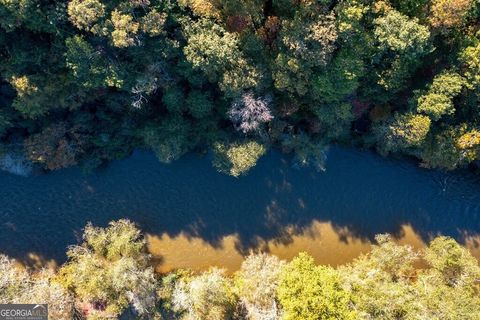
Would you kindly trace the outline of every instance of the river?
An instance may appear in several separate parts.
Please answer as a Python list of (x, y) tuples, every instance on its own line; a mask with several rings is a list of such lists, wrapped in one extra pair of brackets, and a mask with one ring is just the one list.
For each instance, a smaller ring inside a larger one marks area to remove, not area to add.
[(320, 263), (336, 265), (350, 261), (360, 254), (368, 251), (375, 234), (390, 233), (401, 243), (408, 243), (419, 249), (435, 235), (449, 235), (464, 243), (476, 256), (480, 258), (480, 177), (470, 173), (458, 171), (448, 173), (420, 168), (411, 162), (383, 158), (371, 152), (335, 146), (328, 150), (326, 171), (318, 172), (310, 168), (297, 169), (291, 166), (290, 156), (271, 150), (245, 177), (235, 178), (218, 173), (212, 168), (209, 157), (190, 154), (171, 164), (160, 164), (152, 153), (138, 150), (129, 158), (116, 161), (90, 174), (84, 174), (79, 167), (24, 177), (0, 171), (0, 252), (30, 264), (52, 264), (65, 262), (65, 252), (67, 247), (80, 241), (82, 229), (88, 221), (102, 227), (113, 219), (128, 218), (136, 222), (147, 235), (149, 248), (155, 259), (158, 271), (168, 271), (174, 268), (185, 267), (201, 270), (213, 265), (223, 267), (232, 272), (238, 268), (244, 255), (251, 250), (265, 250), (288, 260), (301, 251), (308, 251)]

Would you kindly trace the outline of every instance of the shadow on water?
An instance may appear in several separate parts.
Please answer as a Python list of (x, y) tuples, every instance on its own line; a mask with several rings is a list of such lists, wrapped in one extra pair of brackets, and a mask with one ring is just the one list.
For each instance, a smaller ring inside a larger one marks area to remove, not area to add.
[(410, 163), (381, 158), (373, 153), (333, 146), (329, 151), (326, 170), (320, 173), (310, 169), (293, 169), (287, 155), (271, 152), (259, 161), (258, 165), (246, 176), (239, 179), (216, 173), (207, 157), (189, 155), (170, 165), (163, 165), (149, 152), (136, 152), (130, 158), (116, 162), (90, 175), (84, 175), (78, 167), (38, 176), (22, 177), (0, 172), (0, 252), (25, 261), (30, 252), (39, 253), (46, 260), (64, 261), (66, 247), (79, 241), (82, 227), (88, 222), (103, 226), (112, 220), (126, 217), (136, 222), (147, 233), (160, 236), (198, 238), (216, 248), (223, 246), (225, 237), (235, 235), (235, 247), (241, 254), (266, 242), (288, 245), (296, 235), (309, 233), (313, 222), (329, 223), (344, 243), (350, 239), (371, 240), (377, 233), (389, 233), (398, 238), (404, 236), (404, 225), (409, 225), (425, 241), (438, 234), (449, 235), (463, 242), (480, 233), (480, 178), (463, 172), (447, 173), (422, 169)]

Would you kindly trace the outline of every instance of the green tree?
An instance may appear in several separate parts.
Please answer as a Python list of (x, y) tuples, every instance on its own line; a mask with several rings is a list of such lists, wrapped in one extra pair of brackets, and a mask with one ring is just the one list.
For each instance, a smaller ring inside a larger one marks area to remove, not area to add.
[(10, 82), (17, 92), (17, 96), (13, 104), (16, 109), (24, 113), (30, 114), (34, 117), (43, 113), (47, 111), (44, 110), (46, 106), (42, 105), (42, 101), (38, 93), (39, 89), (37, 85), (33, 84), (29, 76), (24, 75), (22, 76), (13, 76)]
[(22, 291), (25, 291), (28, 287), (29, 275), (25, 269), (18, 266), (13, 259), (9, 259), (6, 255), (0, 255), (0, 298), (0, 303), (11, 303), (15, 299), (21, 295)]
[(204, 0), (179, 0), (179, 4), (184, 7), (188, 7), (192, 10), (194, 14), (200, 17), (211, 18), (220, 18), (221, 14), (220, 8), (218, 7), (220, 3), (218, 1)]
[(134, 21), (132, 16), (128, 14), (122, 13), (118, 10), (114, 10), (111, 14), (111, 20), (114, 29), (111, 33), (112, 42), (115, 47), (123, 48), (135, 45), (136, 35), (140, 27), (139, 23)]
[(444, 115), (452, 115), (455, 111), (453, 100), (461, 91), (463, 86), (464, 81), (462, 77), (456, 73), (450, 72), (445, 72), (436, 76), (428, 90), (425, 94), (420, 96), (417, 100), (417, 111), (428, 115), (435, 121), (440, 119)]
[(339, 104), (327, 105), (323, 105), (315, 108), (314, 113), (320, 121), (325, 138), (326, 137), (332, 139), (343, 137), (347, 135), (350, 129), (351, 123), (354, 119), (354, 115), (352, 111), (352, 105), (348, 103), (337, 103)]
[(46, 77), (40, 74), (32, 75), (12, 76), (9, 80), (10, 84), (16, 89), (17, 95), (13, 101), (12, 106), (16, 109), (23, 115), (29, 118), (35, 119), (47, 114), (52, 110), (62, 108), (76, 109), (82, 103), (91, 100), (85, 96), (86, 92), (82, 90), (77, 85), (69, 76), (63, 73), (57, 74)]
[(66, 57), (66, 65), (72, 72), (78, 83), (87, 88), (99, 88), (108, 86), (121, 88), (123, 83), (118, 67), (109, 63), (102, 55), (100, 51), (96, 51), (82, 36), (78, 35), (70, 38), (67, 38), (65, 43), (67, 48)]
[(55, 280), (55, 274), (50, 270), (46, 270), (36, 273), (30, 272), (18, 262), (3, 255), (0, 255), (0, 303), (5, 304), (29, 304), (33, 302), (41, 304), (48, 304), (50, 317), (61, 320), (70, 320), (73, 316), (74, 301), (72, 296)]
[(276, 257), (263, 253), (261, 254), (250, 254), (243, 262), (241, 268), (237, 273), (235, 277), (238, 294), (241, 302), (247, 310), (248, 319), (254, 320), (269, 319), (275, 319), (279, 317), (280, 310), (277, 302), (276, 293), (280, 280), (281, 273), (286, 263)]
[(387, 320), (404, 319), (409, 319), (413, 308), (411, 304), (415, 299), (414, 291), (409, 281), (414, 274), (413, 262), (419, 257), (411, 247), (397, 245), (389, 235), (376, 235), (377, 244), (373, 245), (371, 252), (358, 258), (352, 263), (340, 268), (339, 272), (344, 280), (346, 287), (352, 296), (354, 307), (359, 313), (361, 319), (383, 319)]
[(177, 282), (173, 296), (173, 305), (175, 310), (181, 314), (180, 319), (195, 319), (216, 320), (229, 319), (233, 313), (233, 307), (235, 302), (235, 298), (231, 289), (231, 284), (229, 279), (224, 276), (222, 270), (214, 268), (209, 271), (203, 273), (195, 277), (183, 279)]
[(140, 232), (133, 223), (127, 220), (112, 221), (107, 228), (99, 228), (88, 224), (84, 230), (83, 241), (82, 245), (73, 246), (67, 251), (68, 261), (60, 270), (59, 277), (62, 284), (87, 304), (87, 314), (89, 318), (102, 317), (114, 317), (122, 313), (128, 305), (132, 305), (141, 314), (146, 314), (154, 307), (156, 299), (155, 293), (156, 281), (153, 268), (149, 267), (149, 256), (146, 252), (146, 243)]
[(24, 28), (34, 32), (55, 33), (61, 23), (63, 12), (63, 3), (51, 3), (38, 0), (0, 0), (0, 26), (9, 32), (15, 32), (16, 29)]
[(191, 126), (189, 122), (180, 116), (175, 115), (165, 118), (160, 124), (156, 123), (151, 123), (150, 125), (146, 125), (141, 134), (146, 145), (153, 149), (157, 157), (161, 162), (168, 163), (181, 157), (192, 147), (191, 130)]
[(462, 24), (467, 13), (472, 6), (473, 0), (432, 0), (430, 8), (430, 14), (429, 21), (432, 26), (436, 28), (441, 28), (445, 29), (457, 27)]
[(212, 100), (208, 94), (198, 90), (192, 90), (188, 95), (186, 99), (186, 104), (190, 113), (196, 118), (202, 118), (210, 114), (214, 108), (214, 104)]
[(471, 288), (459, 287), (451, 287), (442, 282), (438, 276), (428, 271), (421, 274), (413, 290), (419, 293), (412, 303), (414, 308), (409, 317), (411, 319), (458, 320), (456, 319), (474, 320), (480, 318), (480, 312), (478, 306), (480, 300), (476, 291)]
[(420, 152), (419, 156), (423, 162), (423, 166), (430, 168), (440, 168), (450, 170), (454, 169), (466, 163), (468, 158), (467, 158), (470, 153), (463, 150), (458, 146), (458, 141), (461, 136), (466, 133), (467, 127), (464, 123), (456, 126), (442, 126), (436, 130), (436, 132), (426, 139)]
[(246, 141), (246, 142), (226, 144), (227, 143), (216, 143), (214, 146), (214, 150), (215, 154), (213, 162), (214, 166), (221, 172), (237, 177), (249, 171), (256, 163), (261, 156), (265, 154), (266, 150), (265, 146), (255, 141)]
[(301, 253), (289, 263), (288, 263), (282, 272), (277, 293), (284, 312), (284, 319), (300, 319), (304, 320), (327, 319), (356, 319), (356, 313), (350, 308), (351, 298), (350, 294), (342, 288), (341, 280), (337, 272), (332, 267), (316, 266), (312, 257), (305, 253)]
[(333, 53), (336, 47), (336, 42), (338, 35), (334, 15), (314, 15), (309, 12), (299, 10), (292, 20), (284, 20), (279, 35), (279, 51), (275, 59), (273, 72), (274, 84), (278, 90), (285, 91), (303, 96), (310, 90), (312, 81), (315, 74), (320, 73), (330, 60)]
[(180, 113), (185, 110), (185, 95), (181, 87), (177, 86), (174, 87), (168, 88), (167, 88), (164, 93), (162, 97), (162, 102), (170, 113)]
[(379, 45), (379, 48), (386, 51), (391, 51), (400, 55), (404, 55), (410, 59), (415, 59), (425, 55), (430, 50), (429, 41), (430, 34), (428, 28), (419, 24), (418, 19), (408, 17), (394, 10), (389, 10), (386, 14), (375, 19), (374, 23), (375, 27), (374, 34)]
[(480, 131), (477, 129), (471, 129), (466, 132), (459, 137), (456, 142), (456, 146), (469, 161), (473, 161), (479, 158), (480, 154)]
[(165, 13), (161, 13), (154, 9), (152, 9), (142, 18), (141, 23), (141, 27), (142, 31), (148, 34), (153, 37), (165, 34), (165, 29), (164, 31), (167, 16)]
[(461, 52), (460, 59), (463, 64), (464, 64), (465, 68), (465, 76), (467, 79), (467, 83), (471, 89), (476, 89), (480, 88), (480, 40), (477, 45), (470, 46), (466, 48)]
[(187, 61), (191, 63), (194, 69), (198, 69), (202, 71), (211, 82), (218, 82), (221, 89), (225, 92), (231, 94), (235, 94), (244, 89), (256, 86), (259, 80), (259, 75), (257, 70), (244, 57), (240, 49), (240, 43), (237, 35), (227, 31), (221, 26), (209, 20), (203, 19), (195, 22), (190, 20), (184, 22), (185, 35), (188, 43), (183, 49)]
[(77, 159), (83, 152), (82, 148), (85, 142), (84, 137), (79, 128), (69, 128), (66, 123), (59, 122), (43, 129), (40, 133), (35, 134), (31, 136), (26, 140), (24, 145), (26, 154), (29, 160), (43, 165), (50, 170), (54, 170), (69, 167), (77, 164)]
[(425, 254), (425, 259), (433, 269), (441, 274), (445, 283), (451, 286), (467, 286), (480, 287), (478, 280), (480, 276), (480, 268), (477, 261), (466, 248), (464, 248), (457, 243), (454, 239), (440, 236), (430, 242), (429, 246)]
[(337, 54), (326, 68), (326, 71), (318, 74), (313, 81), (315, 82), (310, 93), (312, 97), (321, 102), (330, 105), (343, 102), (347, 97), (355, 93), (355, 92), (359, 86), (359, 79), (365, 74), (364, 62), (361, 56), (355, 51), (359, 48), (352, 48), (340, 49)]
[(402, 149), (420, 146), (425, 139), (430, 130), (431, 121), (429, 117), (422, 115), (410, 113), (400, 114), (401, 113), (396, 113), (393, 119), (382, 125), (377, 128), (376, 132), (379, 138), (380, 143), (386, 152), (392, 151), (394, 152)]
[(424, 16), (425, 14), (424, 12), (430, 1), (428, 0), (392, 0), (391, 2), (394, 7), (400, 12), (408, 16), (413, 17), (411, 16), (419, 17), (419, 18)]
[(101, 1), (97, 0), (73, 0), (68, 3), (68, 12), (69, 18), (73, 25), (82, 30), (96, 32), (94, 29), (98, 21), (104, 17), (105, 13), (105, 5)]
[(373, 58), (379, 65), (378, 80), (378, 84), (386, 90), (394, 92), (404, 88), (406, 82), (421, 62), (421, 58), (428, 54), (432, 49), (430, 42), (430, 33), (427, 27), (420, 25), (417, 18), (410, 18), (394, 10), (388, 10), (385, 14), (380, 16), (374, 20), (375, 29), (374, 34), (377, 44), (378, 54)]
[(289, 152), (294, 151), (294, 164), (299, 167), (308, 166), (312, 166), (319, 171), (325, 170), (326, 151), (327, 147), (323, 141), (311, 137), (307, 134), (303, 132), (299, 132), (301, 133), (284, 135), (282, 141), (281, 140), (283, 150)]
[(419, 275), (415, 285), (415, 292), (419, 293), (414, 303), (416, 309), (414, 314), (417, 318), (440, 319), (478, 319), (480, 316), (480, 311), (478, 307), (480, 300), (478, 293), (480, 287), (478, 281), (480, 277), (480, 268), (477, 261), (466, 248), (462, 247), (453, 239), (441, 236), (432, 240), (426, 250), (424, 257), (430, 267)]
[(455, 109), (452, 101), (448, 97), (448, 96), (435, 93), (428, 93), (428, 94), (421, 96), (418, 100), (417, 112), (424, 113), (430, 116), (432, 120), (436, 120), (440, 119), (444, 115), (450, 115), (454, 113)]

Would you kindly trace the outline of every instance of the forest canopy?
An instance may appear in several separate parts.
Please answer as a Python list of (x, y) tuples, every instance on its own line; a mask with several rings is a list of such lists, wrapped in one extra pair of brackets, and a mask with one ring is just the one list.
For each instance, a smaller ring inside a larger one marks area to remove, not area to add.
[(480, 156), (480, 0), (108, 0), (0, 0), (0, 150), (24, 153), (27, 159), (51, 170), (79, 164), (91, 169), (106, 161), (126, 156), (139, 147), (151, 148), (162, 162), (172, 162), (191, 150), (214, 152), (214, 165), (222, 171), (237, 176), (249, 170), (269, 147), (276, 146), (287, 152), (294, 151), (297, 164), (322, 167), (322, 151), (325, 145), (336, 141), (376, 149), (383, 154), (404, 154), (418, 158), (424, 167), (450, 169), (476, 163)]

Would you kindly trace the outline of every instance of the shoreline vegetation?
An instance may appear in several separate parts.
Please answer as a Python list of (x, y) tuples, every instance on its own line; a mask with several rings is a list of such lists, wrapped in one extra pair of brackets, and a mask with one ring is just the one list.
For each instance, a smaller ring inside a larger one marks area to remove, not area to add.
[[(58, 268), (35, 271), (27, 269), (8, 257), (0, 254), (0, 303), (49, 303), (50, 319), (199, 319), (206, 320), (239, 319), (271, 320), (280, 319), (312, 320), (317, 319), (463, 319), (480, 319), (480, 268), (477, 261), (466, 249), (449, 237), (437, 237), (422, 251), (415, 251), (409, 246), (396, 244), (389, 235), (378, 235), (371, 251), (350, 263), (336, 267), (315, 264), (313, 258), (306, 253), (300, 253), (290, 261), (284, 261), (266, 253), (252, 253), (246, 257), (238, 271), (229, 277), (223, 270), (213, 267), (203, 273), (183, 269), (164, 274), (155, 273), (146, 248), (146, 240), (137, 227), (128, 220), (117, 220), (102, 228), (88, 224), (84, 230), (82, 243), (68, 248), (68, 261)], [(423, 267), (418, 268), (420, 260)]]
[(297, 164), (323, 168), (324, 147), (332, 143), (342, 143), (375, 149), (382, 154), (402, 154), (415, 157), (423, 167), (447, 169), (476, 165), (480, 155), (479, 103), (480, 99), (480, 2), (476, 0), (319, 0), (121, 0), (26, 0), (18, 1), (0, 0), (0, 153), (18, 154), (48, 170), (54, 170), (79, 164), (88, 169), (128, 155), (136, 148), (152, 148), (160, 161), (168, 163), (191, 151), (214, 152), (213, 164), (219, 171), (235, 176), (245, 174), (272, 145), (293, 153)]
[[(218, 171), (236, 177), (246, 174), (272, 146), (294, 155), (294, 163), (323, 170), (327, 145), (339, 143), (377, 150), (380, 154), (414, 156), (422, 167), (451, 170), (469, 166), (477, 168), (480, 158), (480, 0), (5, 0), (0, 0), (0, 167), (24, 176), (35, 169), (54, 170), (79, 165), (88, 170), (127, 156), (139, 148), (152, 149), (160, 162), (169, 163), (192, 151), (213, 154), (212, 164)], [(419, 253), (408, 246), (396, 244), (389, 235), (378, 235), (371, 251), (350, 263), (336, 267), (316, 265), (312, 257), (302, 252), (289, 262), (265, 253), (251, 253), (236, 273), (229, 275), (213, 266), (207, 271), (178, 270), (165, 274), (156, 274), (141, 231), (130, 220), (117, 220), (105, 227), (85, 226), (82, 242), (67, 249), (68, 261), (55, 270), (31, 270), (0, 254), (0, 303), (49, 303), (50, 319), (166, 319), (207, 320), (240, 319), (263, 320), (403, 319), (480, 320), (480, 265), (468, 250), (449, 237), (436, 237)], [(417, 268), (419, 261), (426, 267)]]

